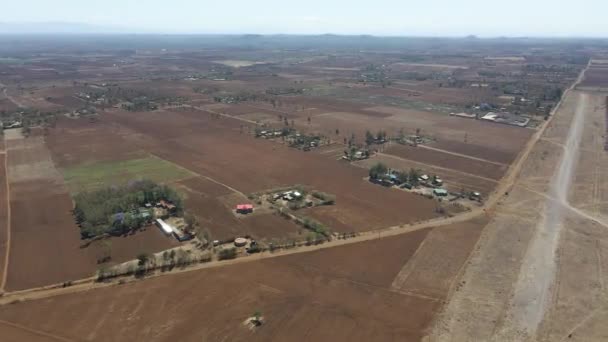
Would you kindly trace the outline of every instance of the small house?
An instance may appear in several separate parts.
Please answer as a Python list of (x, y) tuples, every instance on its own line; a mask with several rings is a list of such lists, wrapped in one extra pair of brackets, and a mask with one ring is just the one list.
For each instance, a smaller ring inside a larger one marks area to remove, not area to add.
[(236, 206), (236, 212), (240, 214), (245, 214), (252, 213), (253, 211), (253, 205), (249, 204), (240, 204)]
[(437, 188), (433, 190), (433, 194), (436, 196), (440, 197), (444, 197), (448, 195), (448, 191), (444, 189), (441, 188)]

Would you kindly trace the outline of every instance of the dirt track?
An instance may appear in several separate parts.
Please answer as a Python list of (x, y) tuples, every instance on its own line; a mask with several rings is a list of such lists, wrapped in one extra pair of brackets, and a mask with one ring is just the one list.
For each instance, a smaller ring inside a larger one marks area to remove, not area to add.
[[(560, 298), (574, 305), (565, 295), (562, 281), (572, 284), (575, 279), (584, 284), (586, 277), (594, 283), (594, 276), (580, 274), (575, 278), (564, 269), (583, 266), (576, 260), (562, 254), (571, 252), (575, 246), (571, 242), (572, 220), (587, 222), (575, 228), (589, 229), (587, 235), (599, 228), (598, 219), (589, 220), (590, 216), (574, 208), (563, 207), (569, 199), (567, 193), (579, 187), (569, 185), (579, 149), (579, 142), (590, 139), (594, 134), (588, 134), (590, 127), (605, 126), (597, 122), (584, 123), (585, 117), (593, 116), (595, 121), (604, 112), (590, 103), (598, 103), (597, 95), (593, 95), (593, 101), (588, 100), (589, 95), (569, 91), (551, 120), (540, 133), (550, 141), (565, 141), (559, 144), (549, 143), (544, 140), (536, 144), (523, 165), (521, 176), (507, 198), (497, 207), (494, 219), (486, 228), (462, 278), (462, 282), (466, 285), (454, 294), (434, 328), (429, 339), (440, 341), (483, 340), (503, 341), (558, 340), (552, 329), (575, 317), (567, 317), (559, 305)], [(603, 148), (602, 139), (593, 139), (595, 148)], [(575, 182), (588, 182), (589, 178), (577, 177)], [(602, 160), (607, 158), (605, 154), (594, 155)], [(560, 230), (567, 236), (560, 239)], [(537, 231), (528, 228), (537, 226)], [(570, 113), (576, 113), (572, 120)], [(600, 269), (602, 261), (598, 261)]]
[(5, 152), (2, 159), (3, 160), (2, 164), (4, 169), (2, 172), (5, 182), (2, 191), (0, 191), (0, 196), (4, 193), (6, 198), (0, 201), (0, 205), (5, 208), (0, 208), (0, 212), (4, 213), (4, 215), (0, 215), (0, 220), (2, 216), (6, 216), (6, 223), (2, 225), (5, 231), (5, 236), (1, 240), (4, 246), (4, 254), (2, 257), (2, 265), (3, 265), (1, 273), (0, 292), (4, 292), (7, 278), (8, 266), (10, 254), (11, 240), (11, 217), (10, 194), (10, 185), (8, 179), (8, 154)]

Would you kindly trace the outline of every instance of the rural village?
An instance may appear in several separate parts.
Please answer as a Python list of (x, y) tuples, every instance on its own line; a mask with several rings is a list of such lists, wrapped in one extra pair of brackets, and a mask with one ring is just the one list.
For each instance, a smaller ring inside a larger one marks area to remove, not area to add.
[[(460, 38), (446, 41), (439, 50), (434, 39), (321, 36), (290, 37), (229, 35), (224, 41), (121, 37), (93, 42), (77, 36), (60, 43), (61, 49), (47, 42), (9, 46), (0, 42), (0, 334), (15, 340), (52, 341), (100, 340), (193, 341), (293, 341), (304, 335), (309, 341), (472, 341), (593, 340), (608, 336), (608, 328), (586, 329), (587, 324), (601, 325), (608, 311), (603, 266), (608, 257), (608, 206), (604, 168), (608, 166), (608, 44), (591, 40), (583, 50), (571, 41)], [(556, 240), (549, 243), (531, 232), (558, 211), (562, 232), (545, 231)], [(581, 321), (581, 308), (567, 304), (572, 295), (591, 305), (598, 314)], [(518, 276), (525, 267), (544, 270), (546, 277), (523, 280)], [(536, 297), (551, 298), (540, 314), (525, 305)], [(597, 272), (597, 280), (575, 281), (582, 272)], [(574, 184), (568, 194), (554, 184)], [(312, 329), (308, 317), (327, 329)], [(537, 260), (552, 260), (552, 252), (560, 255), (555, 264)], [(538, 256), (526, 251), (537, 243)], [(557, 197), (565, 207), (553, 206)]]

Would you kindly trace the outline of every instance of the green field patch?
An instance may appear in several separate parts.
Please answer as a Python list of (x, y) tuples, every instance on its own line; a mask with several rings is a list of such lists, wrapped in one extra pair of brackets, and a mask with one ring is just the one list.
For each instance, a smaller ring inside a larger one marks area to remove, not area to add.
[(196, 176), (195, 174), (170, 162), (156, 157), (151, 156), (146, 158), (121, 161), (116, 161), (92, 163), (68, 168), (62, 170), (63, 175), (67, 185), (72, 193), (78, 193), (84, 191), (90, 191), (114, 185), (124, 185), (131, 181), (145, 179), (160, 183), (164, 183)]

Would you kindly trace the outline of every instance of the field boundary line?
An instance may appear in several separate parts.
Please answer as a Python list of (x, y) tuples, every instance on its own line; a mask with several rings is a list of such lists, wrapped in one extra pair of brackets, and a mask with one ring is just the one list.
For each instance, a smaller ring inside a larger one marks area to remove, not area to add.
[(508, 166), (509, 164), (502, 163), (472, 156), (464, 154), (453, 152), (447, 150), (421, 144), (417, 146), (417, 147), (434, 151), (447, 154), (472, 160), (493, 164), (499, 166)]
[(7, 219), (6, 220), (6, 232), (5, 253), (2, 277), (2, 280), (0, 284), (0, 291), (4, 291), (5, 289), (7, 278), (9, 262), (10, 255), (11, 239), (11, 215), (10, 194), (10, 190), (8, 160), (8, 153), (6, 153), (4, 157), (5, 178), (6, 196)]
[(61, 336), (35, 329), (29, 328), (25, 326), (15, 323), (3, 320), (0, 320), (0, 324), (2, 324), (25, 331), (40, 336), (51, 338), (58, 341), (69, 342), (73, 342), (74, 340), (69, 339), (65, 337)]
[(500, 179), (493, 179), (473, 174), (464, 172), (458, 170), (445, 168), (440, 166), (434, 165), (435, 164), (424, 163), (417, 161), (400, 157), (382, 152), (378, 152), (376, 155), (382, 156), (408, 162), (411, 162), (432, 167), (444, 171), (457, 173), (466, 176), (484, 180), (495, 183), (499, 183)]
[[(152, 153), (150, 153), (151, 156), (158, 159), (168, 162), (181, 169), (189, 172), (193, 174), (194, 176), (190, 178), (196, 178), (196, 176), (206, 179), (216, 184), (224, 187), (230, 190), (235, 193), (239, 194), (247, 198), (247, 195), (246, 195), (242, 192), (226, 184), (216, 180), (212, 178), (193, 171), (187, 168), (173, 162), (160, 157)], [(177, 182), (181, 180), (176, 181)]]

